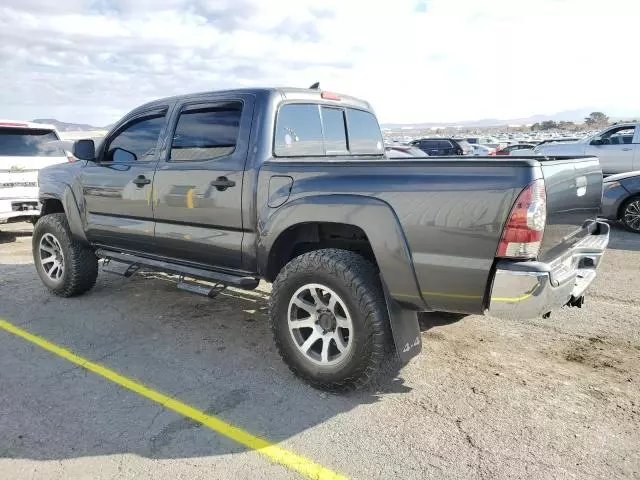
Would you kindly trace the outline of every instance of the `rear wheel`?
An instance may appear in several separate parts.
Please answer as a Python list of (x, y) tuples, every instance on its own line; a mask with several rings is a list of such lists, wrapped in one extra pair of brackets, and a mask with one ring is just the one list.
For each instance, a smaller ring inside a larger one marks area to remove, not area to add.
[(281, 271), (273, 285), (270, 309), (271, 324), (276, 345), (284, 361), (295, 374), (314, 387), (332, 391), (348, 390), (363, 386), (379, 374), (387, 358), (393, 351), (388, 315), (381, 285), (374, 267), (357, 253), (336, 249), (326, 249), (307, 253), (295, 258)]
[(635, 233), (640, 233), (640, 196), (636, 196), (629, 199), (622, 205), (621, 209), (620, 220), (624, 227), (628, 230)]
[(98, 260), (91, 248), (82, 244), (73, 238), (66, 217), (63, 213), (55, 213), (40, 218), (35, 226), (32, 241), (32, 248), (34, 261), (38, 274), (43, 282), (52, 293), (64, 297), (79, 295), (89, 290), (94, 286), (98, 272)]

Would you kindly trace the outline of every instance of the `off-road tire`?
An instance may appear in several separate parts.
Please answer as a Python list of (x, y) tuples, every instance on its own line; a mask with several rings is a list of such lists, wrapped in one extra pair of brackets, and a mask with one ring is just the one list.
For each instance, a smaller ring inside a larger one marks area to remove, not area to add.
[[(293, 373), (315, 388), (335, 392), (353, 390), (365, 386), (385, 371), (385, 365), (395, 356), (386, 303), (379, 277), (375, 267), (361, 256), (353, 252), (339, 249), (322, 249), (303, 254), (290, 261), (281, 271), (273, 284), (270, 302), (270, 318), (272, 331), (278, 352)], [(296, 290), (306, 284), (321, 284), (335, 291), (343, 300), (349, 310), (354, 329), (353, 339), (354, 343), (349, 355), (337, 365), (321, 366), (314, 364), (302, 354), (295, 344), (288, 328), (288, 313), (289, 303)]]
[[(32, 249), (35, 266), (39, 276), (47, 288), (56, 295), (63, 297), (70, 297), (80, 295), (92, 289), (95, 284), (98, 273), (98, 260), (93, 250), (88, 246), (81, 243), (72, 236), (65, 213), (55, 213), (41, 217), (35, 225), (32, 240)], [(47, 233), (51, 234), (59, 241), (64, 257), (64, 267), (61, 279), (55, 283), (48, 277), (41, 263), (39, 250), (41, 238)]]

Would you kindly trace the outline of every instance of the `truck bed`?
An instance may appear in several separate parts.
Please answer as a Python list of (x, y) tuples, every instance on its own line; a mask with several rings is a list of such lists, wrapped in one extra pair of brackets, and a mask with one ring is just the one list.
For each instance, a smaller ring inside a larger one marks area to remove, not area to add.
[[(602, 179), (596, 158), (561, 157), (544, 159), (537, 157), (511, 157), (504, 159), (489, 157), (426, 157), (397, 160), (381, 159), (270, 159), (264, 163), (259, 174), (258, 203), (279, 204), (272, 198), (282, 193), (268, 191), (271, 176), (289, 176), (294, 180), (287, 202), (294, 202), (307, 196), (346, 195), (374, 197), (388, 205), (396, 216), (407, 242), (422, 297), (430, 309), (482, 314), (487, 305), (487, 291), (499, 241), (509, 212), (520, 192), (535, 179), (544, 178), (547, 186), (548, 225), (545, 231), (542, 249), (542, 257), (559, 255), (587, 232), (586, 219), (595, 218), (600, 202)], [(586, 193), (580, 196), (576, 194), (576, 172), (585, 177)], [(263, 222), (278, 209), (261, 211), (258, 220)]]

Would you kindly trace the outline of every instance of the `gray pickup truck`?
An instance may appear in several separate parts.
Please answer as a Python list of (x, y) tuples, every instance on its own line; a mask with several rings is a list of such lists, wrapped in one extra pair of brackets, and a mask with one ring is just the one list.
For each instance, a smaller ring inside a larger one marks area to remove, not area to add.
[(405, 362), (422, 350), (417, 311), (441, 311), (502, 316), (516, 319), (541, 316), (566, 305), (580, 306), (609, 240), (609, 226), (596, 220), (602, 194), (602, 173), (597, 158), (432, 157), (390, 160), (386, 157), (379, 126), (368, 102), (316, 89), (242, 89), (165, 98), (137, 108), (118, 122), (97, 149), (91, 140), (76, 141), (73, 152), (79, 161), (43, 169), (39, 176), (42, 213), (33, 234), (33, 253), (37, 272), (47, 287), (58, 296), (75, 296), (93, 288), (101, 258), (104, 267), (130, 276), (139, 268), (156, 269), (175, 276), (180, 288), (213, 296), (222, 286), (256, 289), (261, 278), (273, 283), (269, 315), (277, 349), (293, 372), (315, 387), (338, 391), (364, 385), (395, 357)]

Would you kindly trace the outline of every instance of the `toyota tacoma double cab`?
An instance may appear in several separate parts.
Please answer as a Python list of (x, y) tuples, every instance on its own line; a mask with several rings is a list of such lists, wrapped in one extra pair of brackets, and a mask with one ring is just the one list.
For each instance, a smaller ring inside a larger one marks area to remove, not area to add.
[(318, 389), (343, 390), (364, 385), (395, 359), (405, 363), (422, 349), (417, 312), (439, 311), (497, 315), (517, 319), (541, 316), (566, 305), (580, 306), (609, 240), (609, 226), (596, 220), (602, 194), (602, 173), (596, 157), (521, 158), (469, 157), (387, 159), (378, 122), (368, 102), (317, 89), (267, 88), (201, 93), (157, 100), (135, 109), (116, 124), (96, 149), (92, 140), (77, 140), (73, 148), (77, 162), (45, 168), (39, 175), (42, 214), (33, 231), (33, 255), (38, 274), (53, 294), (68, 297), (88, 292), (95, 283), (100, 265), (130, 276), (139, 268), (154, 269), (173, 275), (181, 288), (213, 296), (220, 285), (254, 290), (261, 279), (272, 283), (269, 319), (279, 353), (294, 373)]

